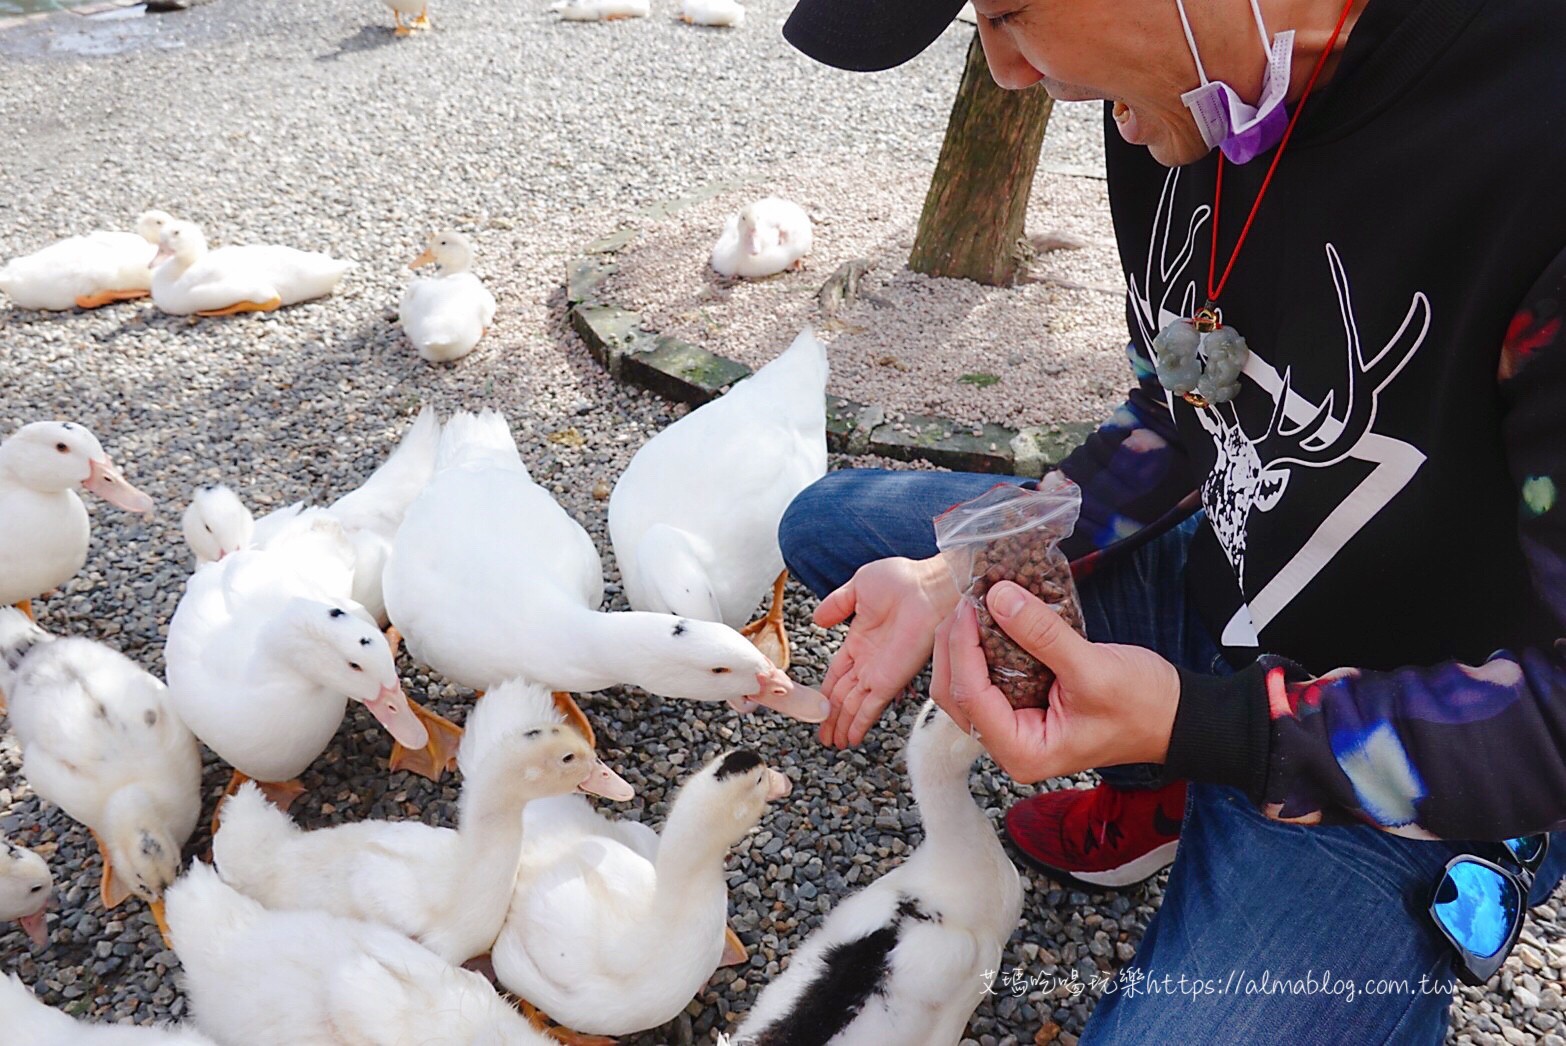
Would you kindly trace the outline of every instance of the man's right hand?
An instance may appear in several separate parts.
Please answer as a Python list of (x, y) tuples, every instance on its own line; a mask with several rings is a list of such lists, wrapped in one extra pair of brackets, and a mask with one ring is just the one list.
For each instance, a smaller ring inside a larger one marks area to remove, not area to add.
[(887, 558), (862, 566), (850, 581), (827, 596), (814, 612), (815, 623), (829, 628), (853, 617), (846, 639), (828, 667), (822, 688), (832, 708), (819, 730), (822, 744), (842, 748), (859, 744), (890, 702), (901, 693), (930, 660), (936, 629), (956, 605), (959, 595), (945, 561), (938, 555), (925, 560)]

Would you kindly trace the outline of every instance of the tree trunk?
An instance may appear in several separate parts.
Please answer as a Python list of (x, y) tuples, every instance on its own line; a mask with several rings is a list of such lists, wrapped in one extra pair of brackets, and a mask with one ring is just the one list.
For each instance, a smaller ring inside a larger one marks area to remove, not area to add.
[(969, 51), (964, 72), (908, 263), (912, 270), (930, 275), (965, 278), (987, 285), (1013, 284), (1023, 260), (1018, 244), (1023, 235), (1025, 213), (1053, 101), (1039, 84), (1022, 91), (1006, 91), (993, 82), (976, 32)]

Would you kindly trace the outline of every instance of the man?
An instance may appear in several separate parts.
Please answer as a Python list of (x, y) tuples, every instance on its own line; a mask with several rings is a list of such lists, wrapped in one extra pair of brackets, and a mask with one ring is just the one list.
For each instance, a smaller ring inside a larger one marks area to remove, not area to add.
[[(1044, 792), (1008, 812), (1007, 830), (1022, 856), (1061, 879), (1124, 887), (1175, 861), (1163, 903), (1132, 965), (1149, 978), (1186, 977), (1194, 990), (1104, 997), (1083, 1040), (1439, 1041), (1445, 1028), (1453, 954), (1424, 912), (1448, 860), (1487, 841), (1566, 825), (1566, 505), (1566, 205), (1566, 8), (1518, 0), (976, 0), (980, 34), (995, 81), (1011, 89), (1041, 83), (1056, 99), (1105, 99), (1110, 200), (1126, 277), (1136, 390), (1062, 470), (1083, 489), (1083, 515), (1068, 545), (1081, 586), (1089, 643), (1016, 586), (997, 585), (987, 598), (998, 623), (1058, 673), (1050, 710), (1015, 713), (988, 681), (973, 619), (934, 549), (929, 517), (988, 488), (994, 477), (849, 471), (830, 474), (791, 505), (780, 532), (788, 565), (823, 598), (817, 621), (853, 624), (823, 683), (834, 707), (822, 740), (853, 745), (934, 654), (932, 693), (957, 720), (976, 728), (1001, 766), (1022, 782), (1109, 766), (1098, 788)], [(805, 53), (844, 69), (884, 69), (923, 51), (957, 11), (954, 0), (801, 0), (784, 32)], [(1213, 986), (1328, 973), (1345, 981), (1408, 980), (1411, 991), (1369, 996), (1220, 992)], [(1558, 837), (1531, 894), (1542, 901), (1566, 866), (1566, 842)]]

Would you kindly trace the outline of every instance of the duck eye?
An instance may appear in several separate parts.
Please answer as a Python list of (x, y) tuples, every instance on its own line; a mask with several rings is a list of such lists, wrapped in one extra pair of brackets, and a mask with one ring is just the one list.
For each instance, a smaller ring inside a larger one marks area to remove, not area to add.
[(204, 529), (209, 535), (213, 534), (209, 524), (204, 524)]
[(357, 672), (363, 671), (361, 665), (355, 662), (349, 662), (347, 666), (354, 671)]
[(562, 757), (562, 763), (569, 764), (574, 762), (576, 758), (575, 754), (569, 753)]
[(339, 608), (334, 608), (329, 611), (329, 616), (334, 619), (337, 619), (346, 616), (346, 612)]
[(29, 892), (35, 894), (42, 891), (44, 887), (41, 883), (32, 887)]
[(711, 670), (712, 674), (716, 675), (727, 674), (732, 670), (727, 667), (717, 667), (712, 669)]
[(56, 443), (56, 450), (61, 453), (69, 453), (69, 448), (67, 444), (63, 442)]

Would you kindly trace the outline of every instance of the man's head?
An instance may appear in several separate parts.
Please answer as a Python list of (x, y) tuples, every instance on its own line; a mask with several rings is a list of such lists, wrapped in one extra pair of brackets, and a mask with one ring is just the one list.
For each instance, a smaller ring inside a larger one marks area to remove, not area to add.
[[(1174, 0), (973, 0), (980, 36), (993, 77), (1003, 88), (1020, 89), (1039, 83), (1057, 100), (1113, 100), (1116, 121), (1125, 140), (1147, 147), (1157, 161), (1172, 166), (1194, 162), (1210, 152), (1180, 96), (1200, 83)], [(888, 68), (909, 60), (934, 41), (960, 10), (963, 0), (800, 0), (783, 33), (799, 50), (831, 66), (864, 71)], [(1260, 94), (1267, 61), (1248, 0), (1183, 0), (1208, 77), (1226, 81), (1252, 103)], [(1343, 0), (1259, 0), (1271, 33), (1299, 26), (1294, 66), (1314, 59), (1324, 41)], [(1305, 77), (1294, 76), (1295, 93)]]

